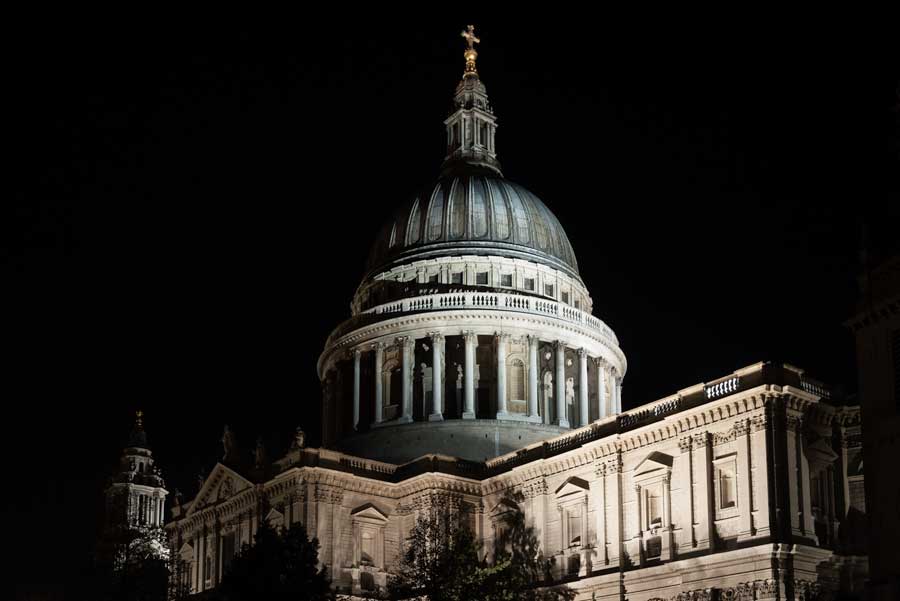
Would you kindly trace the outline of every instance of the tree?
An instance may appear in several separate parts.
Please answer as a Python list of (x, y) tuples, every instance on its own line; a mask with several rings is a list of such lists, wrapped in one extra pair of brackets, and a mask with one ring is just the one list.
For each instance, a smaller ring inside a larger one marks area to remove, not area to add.
[(226, 601), (259, 600), (276, 601), (282, 599), (317, 601), (331, 600), (333, 597), (325, 568), (318, 568), (318, 554), (319, 544), (316, 538), (309, 540), (304, 527), (296, 522), (288, 529), (277, 531), (265, 521), (261, 521), (252, 545), (245, 544), (238, 555), (234, 558), (216, 593), (216, 597)]
[(98, 557), (94, 565), (93, 584), (97, 598), (133, 601), (166, 601), (170, 571), (169, 552), (164, 529), (160, 527), (118, 525), (107, 529), (99, 546)]
[[(503, 526), (495, 545), (495, 554), (489, 559), (483, 555), (481, 546), (469, 524), (471, 509), (456, 495), (436, 495), (430, 499), (429, 507), (417, 520), (407, 544), (397, 576), (393, 578), (389, 587), (390, 597), (394, 599), (425, 597), (430, 601), (505, 601), (519, 599), (539, 601), (572, 599), (575, 593), (566, 586), (551, 586), (551, 561), (544, 559), (539, 551), (538, 538), (533, 528), (528, 526), (521, 510), (512, 510), (503, 516)], [(509, 503), (511, 508), (519, 506), (514, 503)]]
[(574, 591), (564, 585), (552, 585), (553, 560), (543, 557), (536, 532), (532, 526), (527, 525), (524, 513), (518, 508), (521, 496), (508, 496), (505, 504), (512, 508), (501, 516), (502, 527), (496, 541), (493, 562), (495, 566), (504, 566), (485, 584), (486, 599), (493, 601), (521, 600), (532, 601), (544, 601), (567, 600), (574, 598)]

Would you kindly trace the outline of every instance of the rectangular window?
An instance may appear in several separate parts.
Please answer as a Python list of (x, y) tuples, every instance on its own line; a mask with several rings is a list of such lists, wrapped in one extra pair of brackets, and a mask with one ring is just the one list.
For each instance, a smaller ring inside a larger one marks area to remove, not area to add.
[(544, 289), (544, 294), (547, 296), (554, 296), (554, 286), (551, 284), (545, 284)]
[(438, 283), (439, 279), (439, 274), (433, 274), (428, 276), (428, 283)]
[(456, 272), (451, 274), (451, 280), (453, 284), (463, 284), (463, 279), (464, 273), (462, 272)]
[(736, 507), (736, 481), (733, 463), (720, 465), (718, 469), (719, 493), (719, 505), (720, 509), (726, 509)]
[(488, 272), (480, 272), (476, 274), (476, 285), (488, 285)]
[(574, 307), (575, 305), (575, 308), (580, 310), (581, 308), (581, 304), (580, 300), (575, 300)]
[(581, 506), (567, 510), (569, 546), (576, 546), (581, 544), (582, 526)]
[(525, 278), (524, 281), (524, 288), (525, 290), (534, 291), (535, 289), (535, 279), (533, 278)]
[(568, 304), (569, 304), (569, 293), (567, 292), (562, 292), (562, 302)]
[(501, 286), (508, 287), (512, 287), (513, 283), (513, 274), (501, 274)]
[(647, 507), (647, 528), (661, 527), (663, 518), (662, 505), (662, 495), (661, 486), (658, 484), (648, 488), (646, 497)]

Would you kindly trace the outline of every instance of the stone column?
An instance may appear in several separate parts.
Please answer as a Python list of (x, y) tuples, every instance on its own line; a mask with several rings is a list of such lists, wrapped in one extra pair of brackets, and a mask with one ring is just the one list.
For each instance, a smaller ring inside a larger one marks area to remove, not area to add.
[(588, 388), (589, 388), (588, 379), (588, 365), (587, 367), (588, 355), (586, 349), (580, 348), (578, 352), (580, 368), (579, 387), (579, 426), (586, 426), (590, 420), (589, 419)]
[(539, 341), (537, 337), (528, 335), (529, 355), (528, 382), (528, 415), (536, 420), (539, 414), (538, 407), (538, 376), (539, 372), (538, 359), (538, 351)]
[(473, 331), (467, 331), (463, 333), (465, 344), (464, 388), (464, 411), (462, 415), (462, 419), (475, 419), (475, 384), (474, 379), (476, 358), (477, 336)]
[(375, 412), (374, 423), (378, 424), (383, 421), (384, 411), (384, 397), (383, 384), (384, 380), (383, 371), (383, 366), (385, 343), (380, 341), (375, 343), (374, 347), (375, 351)]
[(360, 369), (361, 349), (357, 348), (353, 350), (353, 366), (354, 370), (353, 377), (353, 428), (357, 429), (359, 424), (360, 412)]
[(432, 412), (427, 419), (430, 421), (443, 421), (443, 377), (444, 373), (443, 364), (443, 360), (445, 341), (443, 334), (435, 332), (431, 334), (433, 356), (432, 359)]
[(398, 421), (403, 422), (412, 422), (412, 368), (414, 345), (414, 339), (407, 336), (397, 338), (402, 350), (401, 360), (402, 366), (401, 374), (402, 384), (402, 410)]
[(498, 419), (505, 417), (507, 414), (507, 394), (506, 371), (507, 346), (509, 338), (508, 334), (497, 333), (494, 338), (495, 342), (497, 367), (497, 404), (498, 408), (497, 415)]
[(557, 418), (556, 423), (561, 427), (570, 428), (566, 413), (565, 369), (565, 345), (560, 341), (555, 342), (555, 362), (556, 372), (555, 385), (557, 400)]
[(615, 413), (622, 413), (622, 377), (617, 375), (614, 380), (615, 384)]
[(597, 368), (598, 408), (598, 415), (601, 419), (610, 415), (606, 391), (607, 373), (607, 362), (602, 358), (598, 357), (595, 361)]

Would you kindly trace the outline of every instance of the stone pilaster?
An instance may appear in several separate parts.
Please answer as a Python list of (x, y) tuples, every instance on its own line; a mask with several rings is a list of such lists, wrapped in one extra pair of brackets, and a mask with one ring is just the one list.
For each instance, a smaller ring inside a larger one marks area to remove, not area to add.
[(768, 425), (768, 419), (766, 414), (755, 415), (751, 420), (750, 430), (751, 478), (751, 503), (753, 511), (752, 532), (757, 535), (763, 536), (771, 534), (770, 523), (770, 505), (769, 482), (767, 475), (770, 469), (774, 470), (774, 465), (769, 466), (770, 460), (766, 440)]
[(692, 460), (695, 470), (694, 497), (696, 501), (696, 512), (695, 537), (698, 549), (715, 549), (715, 507), (712, 466), (712, 447), (708, 431), (694, 435), (693, 440)]

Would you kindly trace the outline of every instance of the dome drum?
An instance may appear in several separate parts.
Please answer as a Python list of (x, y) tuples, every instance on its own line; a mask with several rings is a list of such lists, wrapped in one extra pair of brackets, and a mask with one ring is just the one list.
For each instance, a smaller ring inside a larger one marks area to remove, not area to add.
[[(375, 443), (388, 435), (363, 435), (386, 426), (416, 423), (458, 422), (461, 429), (441, 451), (465, 458), (470, 451), (464, 444), (466, 425), (489, 420), (495, 428), (517, 431), (534, 426), (533, 436), (554, 436), (562, 429), (582, 426), (621, 411), (621, 379), (626, 363), (614, 340), (583, 324), (545, 315), (474, 307), (428, 313), (421, 309), (355, 329), (333, 341), (320, 360), (320, 376), (323, 380), (325, 441), (342, 449), (368, 440), (369, 451), (387, 457)], [(504, 441), (513, 434), (502, 434)]]

